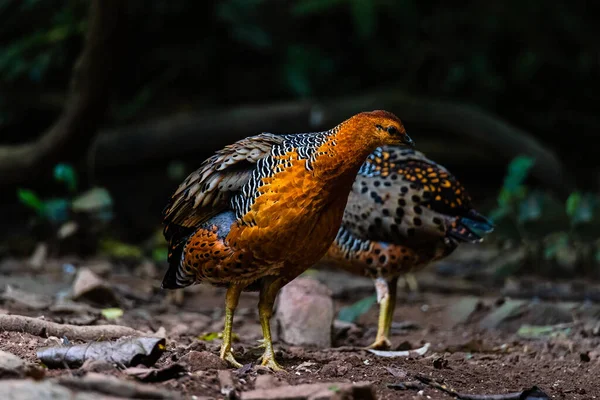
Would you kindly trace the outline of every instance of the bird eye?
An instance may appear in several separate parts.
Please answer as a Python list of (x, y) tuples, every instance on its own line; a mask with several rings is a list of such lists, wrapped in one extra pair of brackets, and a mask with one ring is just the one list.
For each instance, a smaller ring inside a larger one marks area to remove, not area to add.
[(399, 133), (398, 129), (394, 126), (388, 126), (387, 129), (388, 133), (392, 135), (398, 135)]

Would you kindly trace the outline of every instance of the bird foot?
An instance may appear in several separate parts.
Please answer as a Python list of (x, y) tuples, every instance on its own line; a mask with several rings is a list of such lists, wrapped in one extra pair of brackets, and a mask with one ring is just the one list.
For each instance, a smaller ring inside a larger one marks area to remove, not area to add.
[(232, 353), (231, 349), (222, 349), (220, 354), (220, 358), (224, 360), (230, 364), (232, 366), (236, 368), (241, 368), (243, 365), (236, 360)]
[(391, 348), (391, 344), (390, 340), (386, 337), (380, 337), (375, 340), (372, 344), (367, 347), (367, 349), (382, 350), (388, 350)]
[(266, 367), (272, 370), (273, 371), (282, 371), (284, 370), (282, 366), (278, 364), (274, 357), (274, 356), (271, 352), (269, 355), (266, 351), (261, 358), (261, 365)]

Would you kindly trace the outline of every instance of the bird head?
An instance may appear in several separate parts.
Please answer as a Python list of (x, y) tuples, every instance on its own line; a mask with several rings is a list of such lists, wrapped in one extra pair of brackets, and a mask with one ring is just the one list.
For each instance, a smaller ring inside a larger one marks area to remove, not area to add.
[(361, 130), (373, 139), (377, 146), (388, 145), (396, 146), (403, 145), (411, 147), (415, 146), (414, 142), (408, 135), (400, 119), (390, 112), (382, 110), (377, 110), (369, 112), (364, 112), (356, 115), (357, 123), (361, 126)]

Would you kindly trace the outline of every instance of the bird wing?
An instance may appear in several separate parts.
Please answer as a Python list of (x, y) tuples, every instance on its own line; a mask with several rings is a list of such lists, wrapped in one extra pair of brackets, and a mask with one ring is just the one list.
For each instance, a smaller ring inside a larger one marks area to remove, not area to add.
[(344, 216), (344, 227), (357, 237), (361, 239), (394, 243), (419, 242), (443, 238), (459, 217), (469, 215), (472, 209), (471, 198), (457, 179), (442, 166), (425, 157), (422, 153), (411, 149), (392, 147), (382, 147), (373, 152), (363, 165), (355, 181)]
[(191, 228), (196, 227), (221, 212), (231, 208), (230, 200), (250, 180), (259, 160), (269, 156), (274, 146), (280, 145), (284, 141), (283, 137), (268, 133), (264, 133), (246, 138), (225, 147), (203, 162), (199, 169), (189, 175), (176, 191), (163, 211), (166, 239), (170, 239), (169, 227), (173, 224), (183, 228)]

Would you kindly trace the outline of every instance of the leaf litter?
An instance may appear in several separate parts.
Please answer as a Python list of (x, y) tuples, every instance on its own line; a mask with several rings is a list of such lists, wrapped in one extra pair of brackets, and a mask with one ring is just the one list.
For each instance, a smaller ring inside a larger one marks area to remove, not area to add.
[(131, 366), (144, 365), (148, 367), (153, 365), (165, 351), (166, 340), (164, 338), (146, 337), (138, 338), (123, 338), (115, 341), (91, 342), (86, 344), (70, 346), (56, 346), (40, 349), (37, 353), (37, 357), (49, 368), (80, 368), (87, 360), (100, 361), (104, 361), (126, 367)]

